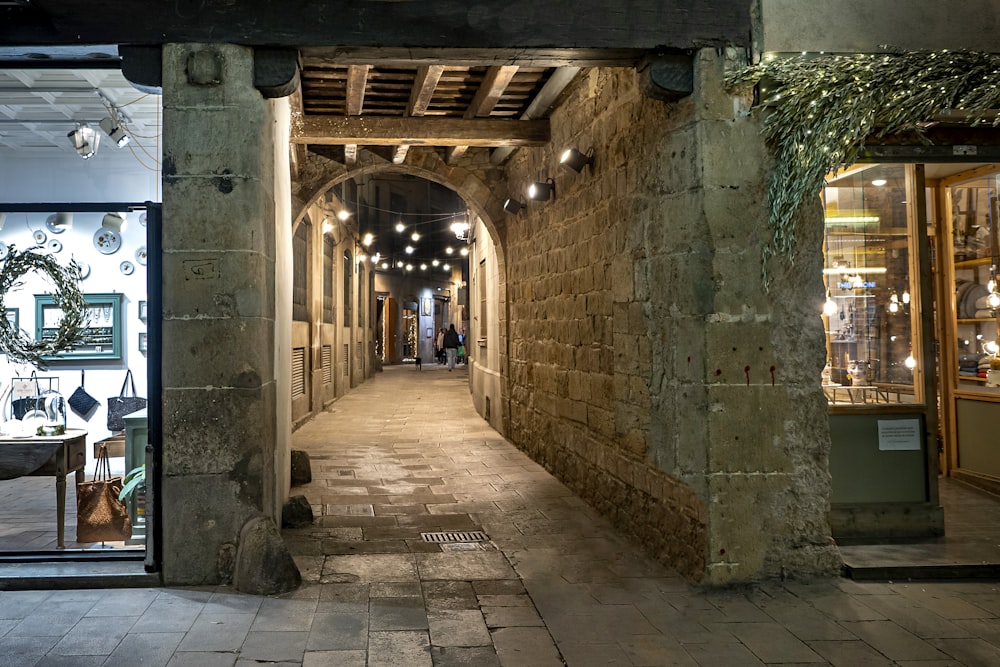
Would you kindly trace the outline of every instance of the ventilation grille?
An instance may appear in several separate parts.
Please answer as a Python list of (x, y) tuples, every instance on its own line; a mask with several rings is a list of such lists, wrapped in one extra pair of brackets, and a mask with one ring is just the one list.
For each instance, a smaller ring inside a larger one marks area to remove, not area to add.
[(350, 360), (350, 347), (348, 343), (343, 344), (343, 376), (347, 378), (350, 374), (350, 370), (349, 366)]
[(443, 532), (420, 533), (424, 542), (439, 543), (470, 542), (479, 542), (489, 540), (488, 536), (482, 531), (447, 531)]
[(332, 384), (332, 346), (324, 345), (321, 350), (322, 370), (322, 384)]
[(293, 399), (306, 395), (305, 362), (305, 348), (293, 348), (292, 353), (292, 382), (291, 393)]

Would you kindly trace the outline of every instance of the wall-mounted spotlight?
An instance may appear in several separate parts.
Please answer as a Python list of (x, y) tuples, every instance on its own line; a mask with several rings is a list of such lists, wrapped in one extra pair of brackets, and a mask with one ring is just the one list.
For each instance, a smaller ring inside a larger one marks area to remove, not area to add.
[(337, 218), (342, 221), (346, 221), (350, 216), (350, 212), (345, 209), (341, 209), (337, 214)]
[(118, 147), (123, 147), (128, 144), (131, 138), (125, 129), (120, 120), (112, 116), (108, 116), (101, 120), (99, 124), (102, 130), (115, 142)]
[(503, 207), (506, 212), (511, 213), (515, 215), (519, 213), (524, 207), (525, 209), (525, 204), (517, 200), (512, 198), (508, 198), (504, 203)]
[(80, 157), (84, 159), (88, 159), (96, 154), (98, 148), (100, 136), (96, 131), (87, 124), (83, 123), (67, 134), (68, 139)]
[(105, 214), (102, 220), (102, 227), (116, 232), (120, 232), (124, 229), (126, 221), (125, 215), (119, 212), (110, 212)]
[(367, 233), (363, 236), (362, 243), (365, 247), (370, 246), (374, 240), (374, 235), (371, 233)]
[(46, 226), (52, 231), (56, 233), (60, 233), (73, 227), (73, 213), (65, 212), (60, 212), (47, 217), (46, 222)]
[(582, 172), (583, 168), (593, 164), (593, 148), (585, 154), (574, 148), (568, 148), (563, 153), (560, 159), (560, 164), (572, 169), (578, 173)]
[(555, 186), (553, 178), (549, 178), (544, 181), (536, 182), (531, 184), (528, 189), (528, 198), (535, 201), (546, 201), (555, 197)]

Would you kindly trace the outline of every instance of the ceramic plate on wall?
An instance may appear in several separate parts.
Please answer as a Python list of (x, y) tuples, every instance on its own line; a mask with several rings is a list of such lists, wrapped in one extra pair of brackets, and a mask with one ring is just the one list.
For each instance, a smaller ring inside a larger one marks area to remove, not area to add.
[(110, 255), (118, 251), (121, 245), (121, 236), (115, 231), (102, 227), (96, 231), (93, 239), (94, 245), (102, 254)]
[(61, 251), (63, 246), (61, 242), (55, 239), (53, 239), (48, 241), (46, 247), (49, 251), (53, 253), (57, 253)]
[(91, 268), (89, 264), (85, 262), (76, 262), (79, 267), (81, 280), (86, 279), (90, 274)]
[(9, 252), (8, 246), (4, 243), (0, 242), (0, 260), (4, 259), (8, 256)]
[(146, 246), (140, 246), (136, 251), (135, 258), (138, 264), (144, 266), (147, 264)]
[(44, 231), (40, 230), (35, 230), (33, 233), (33, 239), (36, 245), (42, 246), (47, 240), (47, 236)]
[(134, 265), (129, 261), (123, 261), (120, 265), (121, 272), (125, 275), (131, 275), (134, 271)]
[(141, 225), (145, 227), (146, 226), (147, 218), (147, 214), (146, 212), (142, 212), (139, 216), (139, 221)]

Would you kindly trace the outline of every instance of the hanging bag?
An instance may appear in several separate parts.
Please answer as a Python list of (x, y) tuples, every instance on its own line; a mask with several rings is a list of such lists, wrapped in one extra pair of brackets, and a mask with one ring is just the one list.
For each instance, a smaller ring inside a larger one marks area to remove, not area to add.
[[(143, 409), (147, 407), (147, 399), (137, 395), (131, 370), (127, 370), (125, 380), (119, 395), (107, 399), (107, 430), (112, 431), (120, 431), (125, 429), (123, 417)], [(125, 393), (130, 387), (131, 395)]]
[(19, 420), (29, 413), (44, 409), (40, 386), (37, 374), (33, 371), (30, 378), (15, 378), (12, 383), (11, 406), (13, 419)]
[(73, 411), (85, 419), (89, 419), (99, 402), (86, 391), (84, 387), (85, 383), (85, 372), (81, 369), (81, 384), (68, 399), (68, 403)]
[(101, 444), (96, 461), (94, 480), (77, 484), (77, 541), (85, 543), (128, 540), (132, 534), (132, 527), (126, 504), (118, 499), (123, 486), (121, 476), (111, 477), (107, 446)]

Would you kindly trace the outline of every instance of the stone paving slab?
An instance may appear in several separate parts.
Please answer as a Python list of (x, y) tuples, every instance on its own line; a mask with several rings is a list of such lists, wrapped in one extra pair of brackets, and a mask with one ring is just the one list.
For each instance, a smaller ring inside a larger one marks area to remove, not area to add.
[[(303, 574), (304, 585), (287, 595), (270, 598), (238, 594), (225, 587), (195, 588), (0, 592), (0, 667), (90, 666), (246, 667), (262, 665), (313, 667), (608, 667), (704, 667), (768, 665), (921, 665), (1000, 665), (1000, 585), (987, 582), (860, 582), (841, 579), (775, 582), (719, 591), (704, 590), (649, 559), (604, 519), (487, 427), (471, 408), (465, 372), (409, 374), (390, 367), (295, 433), (295, 445), (312, 456), (314, 481), (292, 491), (307, 497), (317, 517), (312, 526), (282, 532)], [(483, 529), (488, 542), (453, 545), (423, 542), (420, 532)], [(425, 410), (430, 399), (453, 407), (446, 416)]]

